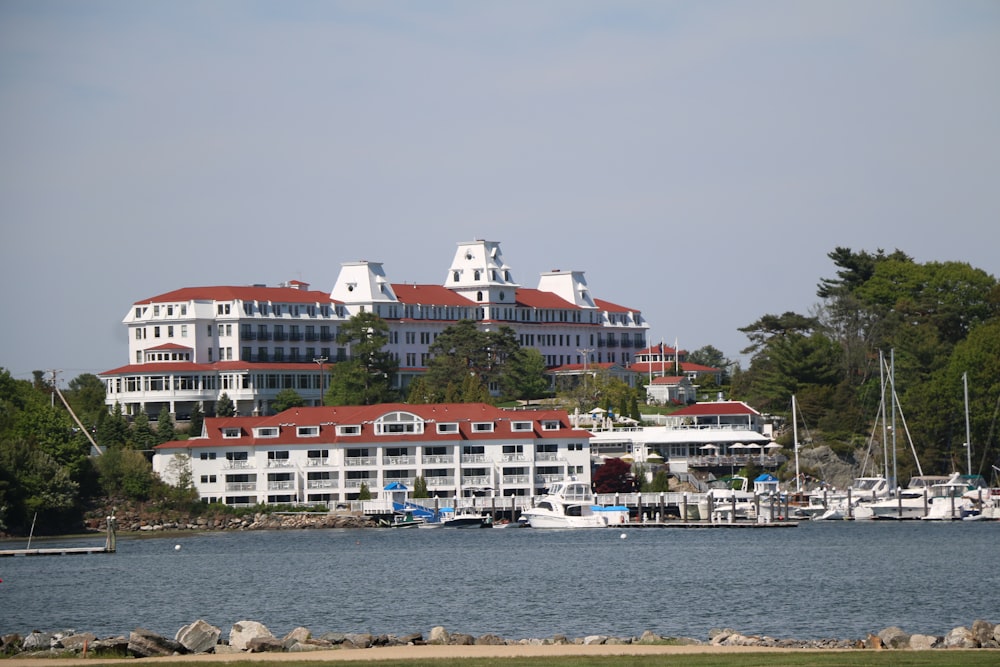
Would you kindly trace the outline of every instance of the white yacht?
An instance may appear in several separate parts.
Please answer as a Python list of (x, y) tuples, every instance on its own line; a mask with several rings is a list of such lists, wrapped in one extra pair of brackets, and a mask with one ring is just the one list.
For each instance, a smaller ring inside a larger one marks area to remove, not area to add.
[(531, 528), (589, 528), (606, 527), (606, 522), (593, 510), (594, 500), (593, 494), (588, 483), (571, 480), (567, 480), (552, 485), (546, 494), (541, 497), (535, 506), (524, 511), (521, 517)]

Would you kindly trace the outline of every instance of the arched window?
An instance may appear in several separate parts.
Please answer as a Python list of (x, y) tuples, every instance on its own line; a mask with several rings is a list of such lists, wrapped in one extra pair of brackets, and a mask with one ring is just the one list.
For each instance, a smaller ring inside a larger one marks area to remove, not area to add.
[(476, 300), (478, 301), (482, 301), (483, 299), (483, 292), (478, 290)]

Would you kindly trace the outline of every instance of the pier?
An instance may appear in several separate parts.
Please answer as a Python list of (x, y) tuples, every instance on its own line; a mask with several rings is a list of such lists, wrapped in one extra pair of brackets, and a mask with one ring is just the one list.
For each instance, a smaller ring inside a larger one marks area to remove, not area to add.
[(66, 547), (31, 548), (31, 539), (29, 535), (28, 547), (21, 549), (6, 549), (0, 550), (0, 557), (30, 556), (65, 555), (79, 555), (103, 553), (107, 554), (116, 553), (116, 520), (114, 516), (108, 516), (107, 521), (106, 538), (104, 546)]

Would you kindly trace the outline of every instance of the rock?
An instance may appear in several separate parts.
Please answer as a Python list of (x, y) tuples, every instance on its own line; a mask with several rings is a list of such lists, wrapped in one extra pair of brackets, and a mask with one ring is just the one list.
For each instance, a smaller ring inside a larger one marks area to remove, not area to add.
[(400, 637), (399, 640), (401, 643), (406, 644), (420, 645), (425, 643), (423, 637), (423, 633), (417, 632)]
[(21, 650), (23, 642), (23, 638), (17, 633), (10, 633), (0, 637), (0, 649), (7, 653), (17, 652)]
[(450, 640), (449, 634), (443, 626), (436, 626), (431, 629), (427, 643), (436, 645), (449, 644)]
[(654, 644), (663, 642), (663, 638), (659, 635), (651, 631), (645, 630), (638, 640), (638, 644)]
[(287, 649), (297, 643), (303, 643), (311, 638), (311, 632), (307, 629), (303, 627), (297, 627), (285, 635), (281, 641), (282, 645)]
[(591, 635), (584, 638), (583, 643), (585, 645), (602, 645), (607, 643), (608, 637), (604, 635)]
[(929, 650), (935, 648), (942, 639), (939, 637), (919, 634), (915, 634), (910, 636), (909, 648), (913, 650)]
[(344, 633), (336, 632), (326, 632), (318, 639), (329, 642), (334, 645), (343, 643), (346, 637)]
[(878, 635), (885, 647), (893, 649), (907, 648), (910, 643), (910, 636), (900, 628), (895, 626), (891, 626), (880, 631)]
[(373, 641), (373, 637), (371, 634), (363, 633), (347, 633), (343, 642), (345, 645), (349, 643), (353, 648), (371, 648)]
[(229, 637), (229, 645), (239, 650), (247, 650), (249, 643), (252, 639), (266, 637), (273, 637), (272, 633), (261, 623), (254, 621), (239, 621), (232, 626)]
[(881, 638), (877, 635), (873, 634), (869, 634), (865, 640), (862, 640), (861, 648), (880, 650), (884, 648), (884, 645)]
[(180, 643), (143, 628), (138, 628), (130, 633), (127, 648), (128, 654), (139, 658), (168, 656), (185, 653), (185, 649)]
[(485, 634), (480, 636), (476, 640), (476, 645), (483, 645), (498, 646), (505, 645), (506, 641), (500, 636), (493, 634)]
[(951, 630), (944, 638), (942, 644), (943, 648), (952, 648), (965, 649), (978, 648), (979, 646), (971, 630), (963, 626), (961, 626)]
[(22, 651), (34, 651), (43, 650), (47, 651), (51, 648), (54, 638), (54, 634), (38, 631), (33, 631), (22, 640)]
[(221, 629), (212, 625), (201, 619), (179, 629), (175, 636), (175, 640), (182, 644), (189, 653), (204, 653), (211, 652), (218, 643), (221, 635)]
[(994, 625), (984, 620), (975, 620), (972, 625), (971, 631), (977, 643), (978, 647), (984, 647), (993, 641), (994, 629)]
[(81, 633), (75, 634), (59, 639), (57, 643), (57, 647), (76, 652), (83, 652), (85, 645), (90, 651), (90, 647), (97, 638), (93, 633)]
[(561, 634), (557, 634), (551, 638), (549, 643), (556, 645), (565, 645), (569, 644), (569, 640), (566, 636)]
[(453, 645), (464, 646), (475, 645), (475, 639), (472, 635), (459, 633), (450, 635), (450, 644)]
[(247, 649), (252, 653), (275, 652), (282, 652), (285, 648), (282, 641), (272, 636), (257, 636), (250, 639), (247, 643)]

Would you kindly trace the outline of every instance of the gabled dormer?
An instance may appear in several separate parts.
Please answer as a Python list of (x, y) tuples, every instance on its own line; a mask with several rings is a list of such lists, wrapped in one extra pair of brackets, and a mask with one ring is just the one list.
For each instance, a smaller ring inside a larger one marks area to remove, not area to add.
[(381, 262), (358, 261), (341, 264), (341, 269), (330, 297), (349, 306), (370, 304), (382, 302), (396, 302), (397, 299), (391, 285), (387, 280)]
[(537, 290), (555, 294), (561, 298), (581, 308), (595, 309), (597, 307), (590, 293), (583, 271), (566, 271), (554, 270), (541, 274)]

